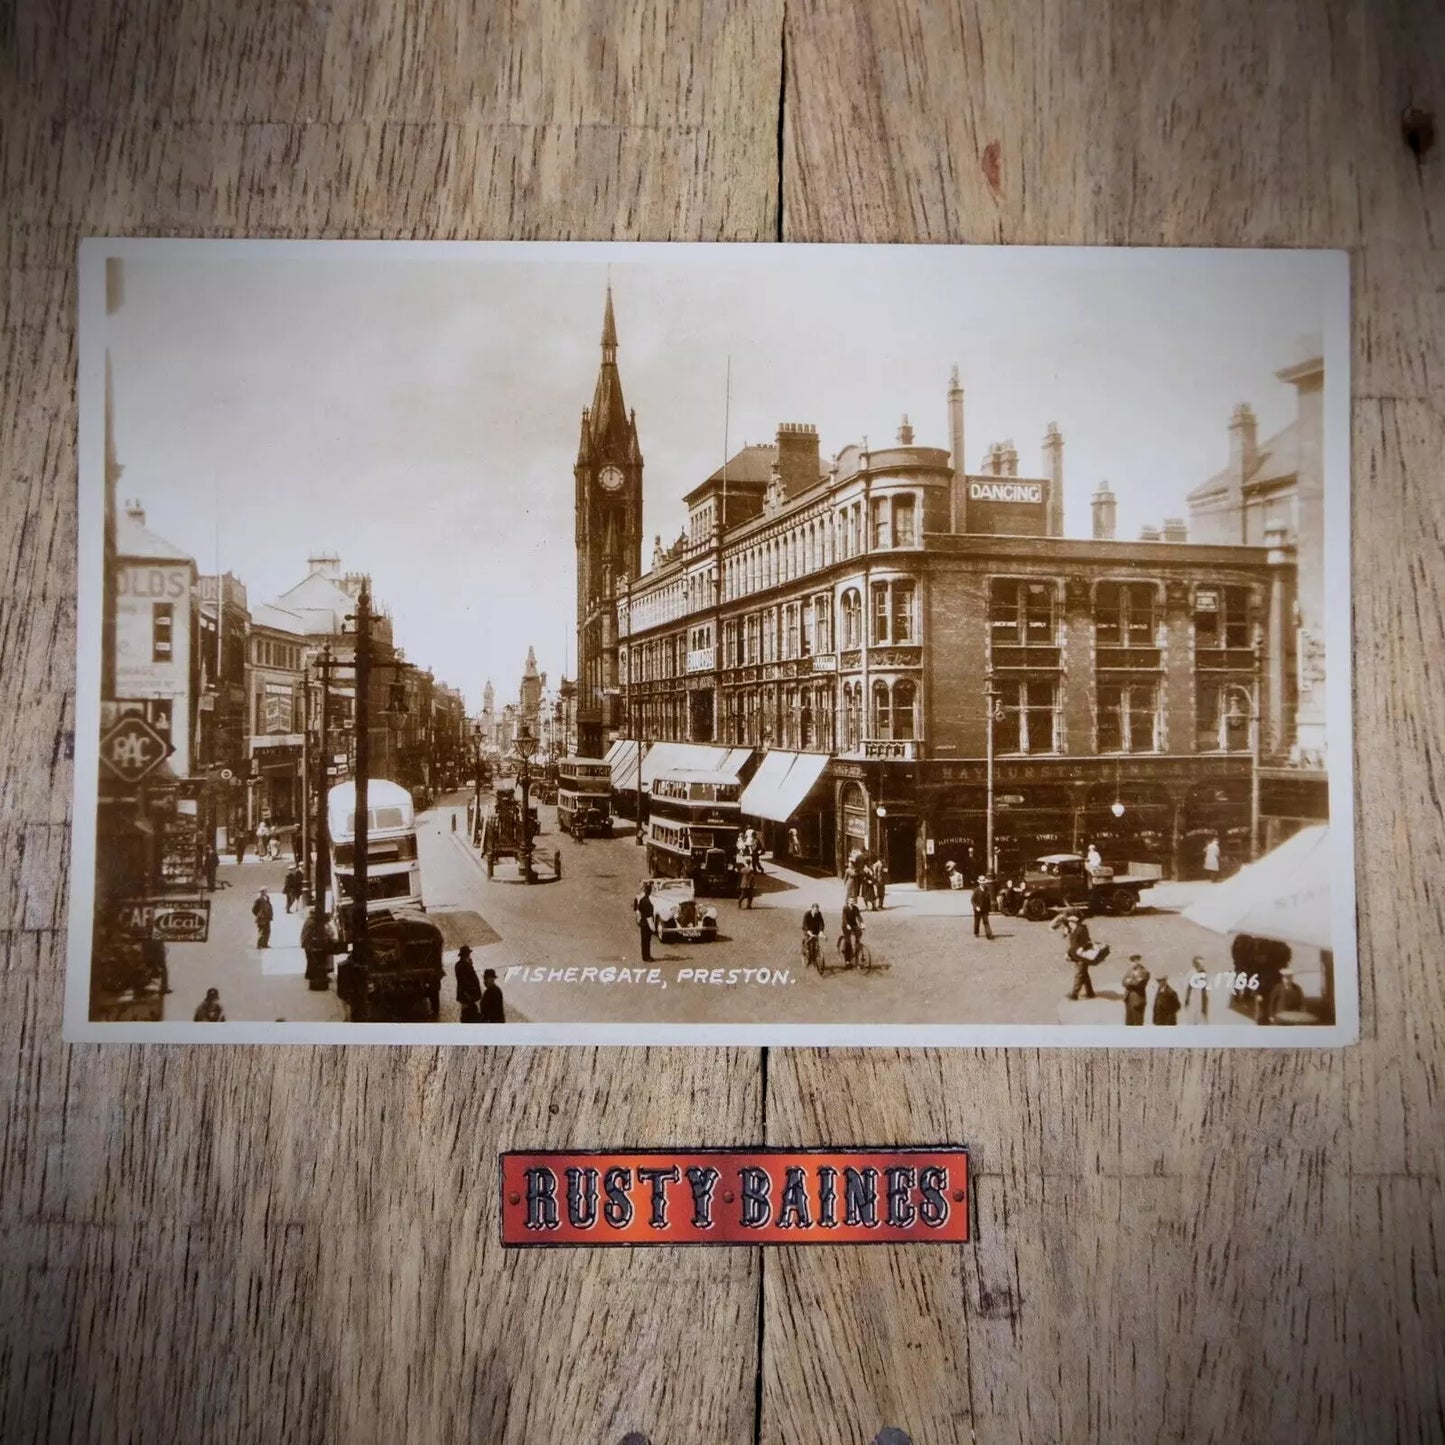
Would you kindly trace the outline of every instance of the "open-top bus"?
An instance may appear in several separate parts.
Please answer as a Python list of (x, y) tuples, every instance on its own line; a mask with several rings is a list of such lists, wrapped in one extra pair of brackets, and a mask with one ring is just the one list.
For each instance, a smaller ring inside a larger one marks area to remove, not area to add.
[[(395, 783), (373, 778), (367, 785), (368, 820), (367, 913), (404, 909), (423, 910), (422, 881), (418, 854), (413, 801), (409, 792)], [(347, 781), (332, 788), (328, 795), (328, 823), (332, 884), (343, 938), (349, 937), (349, 904), (354, 895), (356, 784)]]
[(575, 833), (578, 819), (586, 833), (594, 835), (611, 835), (610, 809), (611, 765), (600, 758), (566, 757), (559, 764), (557, 799), (558, 825), (560, 831)]
[(660, 772), (652, 780), (647, 839), (647, 861), (650, 875), (661, 877), (691, 877), (699, 893), (734, 893), (739, 885), (735, 862), (736, 841), (742, 825), (740, 806), (741, 784), (732, 773), (682, 769)]

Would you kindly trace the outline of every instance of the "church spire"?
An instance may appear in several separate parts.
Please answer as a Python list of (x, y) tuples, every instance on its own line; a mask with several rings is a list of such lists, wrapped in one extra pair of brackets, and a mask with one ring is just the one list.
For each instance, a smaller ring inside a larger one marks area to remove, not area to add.
[(609, 281), (607, 286), (603, 328), (601, 341), (604, 365), (616, 363), (617, 339), (611, 286)]

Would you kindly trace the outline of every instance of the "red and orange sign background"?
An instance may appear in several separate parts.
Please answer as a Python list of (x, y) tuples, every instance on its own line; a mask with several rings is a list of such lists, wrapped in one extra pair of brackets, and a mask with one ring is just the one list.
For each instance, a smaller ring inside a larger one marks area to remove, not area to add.
[[(848, 1150), (713, 1150), (502, 1153), (501, 1157), (501, 1234), (504, 1245), (523, 1247), (688, 1245), (962, 1243), (969, 1239), (968, 1155), (961, 1147)], [(877, 1224), (846, 1223), (844, 1174), (847, 1170), (877, 1170)], [(597, 1170), (597, 1221), (589, 1227), (574, 1226), (568, 1218), (567, 1169)], [(546, 1167), (556, 1180), (556, 1227), (528, 1228), (528, 1170)], [(769, 1177), (770, 1218), (763, 1226), (743, 1225), (742, 1169), (763, 1169)], [(632, 1218), (620, 1227), (605, 1222), (603, 1181), (614, 1167), (630, 1171)], [(812, 1226), (776, 1223), (789, 1168), (803, 1169)], [(899, 1166), (914, 1170), (915, 1184), (909, 1195), (914, 1217), (909, 1225), (888, 1224), (888, 1170)], [(948, 1213), (941, 1223), (926, 1223), (919, 1209), (922, 1194), (916, 1183), (919, 1171), (932, 1168), (948, 1171), (942, 1189)], [(686, 1171), (693, 1167), (718, 1171), (712, 1200), (710, 1229), (694, 1224), (694, 1199)], [(638, 1179), (638, 1169), (665, 1169), (675, 1165), (680, 1179), (667, 1185), (666, 1227), (652, 1224), (652, 1183)], [(836, 1225), (820, 1225), (819, 1169), (834, 1170)]]

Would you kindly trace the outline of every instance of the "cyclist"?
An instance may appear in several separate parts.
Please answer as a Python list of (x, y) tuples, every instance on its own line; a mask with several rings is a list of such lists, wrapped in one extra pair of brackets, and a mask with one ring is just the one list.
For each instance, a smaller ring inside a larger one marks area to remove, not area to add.
[(802, 947), (805, 964), (821, 968), (821, 942), (825, 929), (825, 921), (819, 906), (815, 901), (803, 916), (802, 925)]
[(845, 962), (851, 965), (856, 961), (862, 944), (863, 920), (861, 909), (856, 898), (845, 903), (842, 915), (842, 933), (840, 939), (840, 948)]

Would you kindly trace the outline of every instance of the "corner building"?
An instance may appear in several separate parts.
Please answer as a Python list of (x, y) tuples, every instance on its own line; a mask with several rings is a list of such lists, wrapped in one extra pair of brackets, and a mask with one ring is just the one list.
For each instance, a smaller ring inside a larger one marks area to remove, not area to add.
[(1210, 836), (1241, 861), (1250, 855), (1251, 711), (1261, 709), (1263, 738), (1285, 736), (1284, 702), (1263, 649), (1286, 628), (1296, 598), (1294, 549), (1276, 536), (1270, 546), (1064, 538), (1061, 433), (1049, 424), (1039, 476), (1020, 476), (1013, 443), (992, 443), (978, 472), (962, 470), (963, 396), (956, 374), (947, 399), (953, 452), (915, 445), (906, 417), (891, 448), (848, 447), (825, 466), (813, 426), (783, 423), (772, 446), (747, 446), (687, 496), (688, 526), (671, 549), (655, 548), (650, 572), (618, 583), (619, 738), (639, 740), (672, 766), (712, 766), (724, 748), (741, 767), (744, 812), (761, 822), (772, 848), (826, 872), (840, 872), (854, 846), (884, 855), (893, 881), (941, 886), (945, 861), (982, 872), (987, 828), (988, 676), (994, 677), (995, 851), (1005, 872), (1042, 853), (1098, 847), (1109, 864), (1151, 863), (1170, 876), (1197, 875)]

